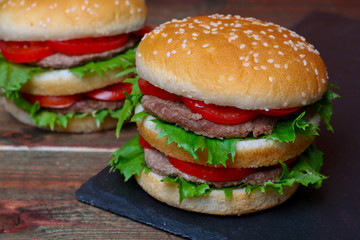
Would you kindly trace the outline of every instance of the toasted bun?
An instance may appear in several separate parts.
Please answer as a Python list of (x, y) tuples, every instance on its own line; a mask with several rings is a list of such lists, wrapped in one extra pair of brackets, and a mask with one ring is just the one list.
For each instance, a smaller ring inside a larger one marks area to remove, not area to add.
[(33, 41), (56, 40), (64, 40), (88, 37), (108, 36), (131, 32), (140, 29), (145, 23), (147, 11), (144, 0), (104, 0), (100, 1), (88, 0), (63, 0), (59, 1), (45, 0), (26, 0), (22, 1), (0, 1), (0, 39), (7, 41)]
[(163, 177), (152, 172), (146, 174), (143, 170), (141, 175), (136, 177), (138, 184), (149, 194), (160, 201), (172, 206), (185, 210), (209, 214), (222, 215), (238, 215), (250, 213), (270, 208), (280, 204), (289, 198), (297, 189), (299, 185), (295, 184), (289, 187), (285, 187), (282, 195), (274, 191), (269, 189), (264, 193), (256, 191), (247, 196), (244, 188), (234, 189), (232, 198), (227, 200), (223, 191), (221, 190), (213, 190), (209, 195), (201, 197), (184, 199), (180, 205), (179, 200), (179, 190), (175, 184), (161, 181)]
[(104, 74), (101, 78), (96, 74), (80, 78), (67, 69), (61, 70), (55, 70), (49, 71), (35, 75), (24, 84), (20, 91), (26, 93), (36, 95), (50, 96), (54, 96), (71, 95), (90, 91), (96, 89), (102, 88), (109, 85), (121, 82), (128, 76), (125, 76), (115, 78), (116, 74), (118, 74), (119, 70), (114, 70)]
[[(113, 129), (116, 127), (118, 120), (110, 117), (106, 117), (100, 127), (97, 127), (95, 120), (92, 116), (88, 116), (78, 119), (73, 119), (68, 122), (67, 128), (65, 128), (56, 124), (53, 131), (57, 132), (72, 133), (88, 133), (100, 131), (104, 130)], [(8, 112), (15, 118), (19, 121), (25, 124), (37, 127), (43, 129), (48, 130), (52, 130), (48, 127), (40, 127), (33, 123), (28, 113), (24, 111), (18, 107), (11, 101), (3, 97), (3, 103), (6, 111)]]
[[(265, 166), (269, 166), (277, 164), (281, 161), (286, 161), (299, 155), (309, 147), (314, 140), (314, 138), (307, 138), (303, 135), (298, 134), (295, 141), (286, 143), (272, 140), (261, 139), (240, 141), (236, 142), (236, 154), (233, 162), (229, 161), (226, 163), (227, 167), (236, 168), (252, 168)], [(165, 155), (189, 162), (197, 163), (205, 165), (208, 159), (208, 155), (206, 149), (204, 151), (200, 150), (197, 151), (199, 158), (199, 162), (196, 161), (189, 153), (178, 147), (176, 143), (167, 144), (167, 138), (163, 137), (157, 138), (160, 133), (161, 129), (156, 129), (156, 125), (150, 120), (154, 117), (148, 116), (137, 122), (137, 124), (140, 134), (149, 144), (165, 154)], [(310, 120), (314, 125), (318, 125), (320, 121), (320, 115), (316, 115)]]
[(327, 89), (327, 74), (325, 65), (317, 50), (302, 37), (294, 32), (274, 24), (250, 18), (243, 18), (236, 16), (213, 15), (174, 20), (161, 25), (144, 37), (138, 48), (136, 60), (138, 75), (158, 87), (175, 94), (219, 105), (234, 106), (243, 109), (275, 109), (288, 108), (307, 105), (320, 99)]

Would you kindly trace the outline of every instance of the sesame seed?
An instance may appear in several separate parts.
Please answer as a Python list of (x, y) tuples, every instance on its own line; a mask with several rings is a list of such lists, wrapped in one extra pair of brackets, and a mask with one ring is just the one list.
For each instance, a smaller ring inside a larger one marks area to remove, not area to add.
[(259, 53), (255, 53), (254, 52), (253, 57), (258, 57), (259, 55)]
[(209, 46), (209, 44), (205, 44), (201, 47), (205, 48)]
[(304, 58), (303, 62), (304, 66), (307, 66), (307, 62)]
[(276, 38), (272, 35), (269, 35), (270, 38), (274, 39)]
[(289, 37), (285, 34), (283, 34), (284, 38), (285, 38)]
[(172, 53), (168, 52), (166, 54), (167, 57), (170, 57), (170, 54)]
[(172, 38), (169, 38), (167, 42), (170, 43), (172, 42)]
[(269, 63), (273, 63), (275, 61), (272, 59), (268, 59), (267, 62)]
[(244, 62), (243, 65), (243, 66), (248, 67), (250, 64), (248, 62)]
[(269, 79), (270, 83), (271, 82), (273, 81), (273, 77), (270, 76)]
[(280, 51), (278, 51), (278, 54), (284, 56), (284, 53)]
[(277, 68), (280, 68), (281, 67), (280, 64), (275, 64), (273, 65)]
[(197, 33), (192, 33), (192, 36), (196, 37), (200, 34)]
[(167, 33), (163, 33), (161, 34), (163, 37), (167, 37), (169, 35)]
[(176, 50), (172, 50), (171, 53), (174, 54), (178, 52)]
[(188, 50), (187, 53), (189, 56), (191, 54), (191, 50)]
[(252, 45), (257, 45), (257, 42), (252, 42)]
[(318, 75), (318, 70), (315, 68), (314, 70), (316, 75)]
[(275, 47), (276, 49), (280, 47), (278, 45), (274, 45), (274, 49)]
[(288, 64), (284, 64), (284, 68), (287, 69), (288, 69)]
[(241, 44), (240, 46), (240, 50), (241, 49), (245, 48), (245, 44)]
[(300, 54), (300, 57), (303, 58), (305, 57), (305, 54)]
[(257, 63), (260, 61), (256, 58), (254, 58), (254, 62)]
[(260, 69), (256, 66), (254, 66), (253, 68), (254, 70), (258, 70)]
[(301, 97), (306, 97), (306, 93), (304, 92), (303, 91), (301, 95), (303, 96)]
[(241, 60), (245, 60), (243, 59), (246, 57), (242, 56), (238, 58)]
[(321, 79), (321, 80), (324, 85), (326, 82), (324, 78)]
[(264, 71), (265, 70), (268, 68), (264, 65), (261, 65), (261, 67)]
[(263, 45), (266, 47), (268, 47), (268, 43), (264, 42)]
[(138, 53), (137, 56), (140, 57), (142, 56), (141, 53)]
[(259, 32), (262, 33), (264, 35), (266, 35), (266, 32), (262, 30), (262, 31)]

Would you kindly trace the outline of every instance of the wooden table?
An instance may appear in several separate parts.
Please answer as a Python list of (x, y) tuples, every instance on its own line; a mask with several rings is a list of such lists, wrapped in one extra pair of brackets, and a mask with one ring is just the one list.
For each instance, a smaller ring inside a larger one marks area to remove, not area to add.
[[(113, 131), (84, 135), (71, 135), (45, 132), (20, 124), (12, 118), (0, 106), (0, 239), (148, 239), (181, 239), (179, 237), (87, 205), (79, 202), (75, 199), (75, 191), (86, 181), (105, 167), (110, 159), (110, 153), (137, 134), (135, 125), (126, 126), (119, 140), (115, 138)], [(219, 13), (238, 14), (244, 16), (251, 16), (261, 19), (271, 21), (287, 27), (291, 26), (300, 20), (311, 11), (316, 10), (335, 13), (354, 18), (360, 18), (360, 2), (356, 0), (305, 0), (287, 1), (283, 0), (265, 1), (250, 0), (246, 1), (224, 0), (184, 0), (180, 1), (168, 0), (147, 0), (149, 12), (148, 23), (153, 26), (174, 18)]]

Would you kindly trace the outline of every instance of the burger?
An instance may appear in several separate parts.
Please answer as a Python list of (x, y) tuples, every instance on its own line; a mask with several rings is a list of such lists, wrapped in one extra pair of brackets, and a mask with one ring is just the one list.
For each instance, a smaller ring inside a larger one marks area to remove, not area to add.
[(318, 134), (320, 120), (323, 119), (328, 129), (332, 130), (330, 123), (332, 112), (331, 100), (339, 96), (330, 89), (326, 68), (317, 50), (301, 36), (292, 31), (269, 22), (237, 16), (215, 14), (210, 16), (191, 17), (162, 24), (144, 37), (138, 46), (136, 58), (137, 70), (139, 77), (137, 91), (132, 91), (127, 100), (136, 103), (133, 119), (137, 124), (140, 135), (132, 139), (113, 154), (113, 158), (110, 162), (113, 171), (119, 170), (127, 180), (132, 176), (149, 195), (171, 206), (195, 212), (220, 215), (239, 215), (258, 211), (278, 205), (286, 200), (302, 185), (318, 188), (326, 177), (319, 172), (323, 162), (322, 154), (312, 142)]
[(124, 102), (125, 97), (124, 92), (131, 92), (132, 84), (136, 76), (135, 61), (135, 48), (143, 35), (148, 29), (145, 24), (147, 10), (143, 0), (127, 0), (122, 1), (110, 0), (99, 1), (85, 0), (44, 1), (29, 0), (25, 1), (0, 1), (0, 86), (4, 96), (3, 100), (5, 108), (9, 113), (21, 122), (50, 130), (75, 133), (91, 132), (113, 128), (120, 122), (124, 122), (119, 114)]

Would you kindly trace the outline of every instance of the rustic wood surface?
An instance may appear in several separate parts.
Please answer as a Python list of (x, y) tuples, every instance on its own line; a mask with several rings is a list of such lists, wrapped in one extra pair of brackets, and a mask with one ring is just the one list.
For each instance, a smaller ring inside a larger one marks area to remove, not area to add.
[[(131, 125), (125, 128), (120, 138), (116, 139), (113, 131), (84, 135), (72, 135), (51, 133), (23, 125), (12, 118), (0, 106), (0, 239), (182, 239), (179, 237), (162, 231), (78, 202), (75, 198), (75, 191), (86, 181), (105, 167), (110, 159), (110, 152), (119, 147), (129, 139), (137, 134), (135, 125)], [(294, 1), (276, 0), (271, 1), (257, 0), (238, 1), (234, 0), (184, 0), (180, 1), (168, 0), (147, 0), (149, 11), (148, 23), (153, 26), (175, 18), (216, 13), (228, 13), (254, 17), (271, 21), (284, 26), (290, 27), (312, 11), (317, 10), (334, 13), (354, 18), (360, 19), (360, 0), (298, 0)]]

